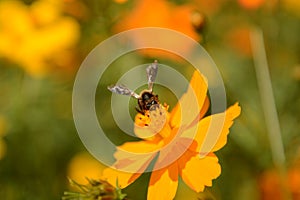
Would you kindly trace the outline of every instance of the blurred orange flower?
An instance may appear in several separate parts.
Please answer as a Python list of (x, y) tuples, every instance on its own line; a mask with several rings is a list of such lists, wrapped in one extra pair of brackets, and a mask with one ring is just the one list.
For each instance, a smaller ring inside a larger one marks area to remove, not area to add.
[(210, 16), (215, 14), (219, 12), (223, 5), (227, 0), (209, 0), (211, 1), (203, 0), (193, 0), (193, 2), (197, 7), (198, 9), (206, 15)]
[[(192, 38), (197, 41), (201, 41), (201, 35), (196, 32), (197, 27), (202, 27), (203, 23), (204, 23), (202, 14), (197, 13), (195, 7), (191, 5), (182, 5), (178, 6), (174, 5), (168, 1), (164, 0), (143, 0), (139, 1), (136, 1), (136, 5), (134, 6), (133, 10), (128, 13), (120, 21), (114, 28), (115, 32), (120, 32), (131, 29), (135, 28), (150, 27), (157, 27), (166, 28), (178, 31)], [(141, 51), (145, 54), (153, 56), (171, 56), (166, 54), (161, 51), (147, 50)], [(190, 47), (185, 44), (178, 44), (183, 51), (188, 51)], [(139, 39), (143, 38), (134, 38), (137, 36), (133, 36), (132, 39), (133, 41), (138, 43)], [(202, 15), (199, 19), (199, 15)], [(166, 38), (170, 40), (172, 39)]]
[(252, 55), (252, 51), (250, 38), (251, 28), (246, 26), (239, 26), (231, 30), (226, 34), (225, 39), (229, 46), (233, 48), (236, 52), (242, 55), (247, 57), (251, 57)]
[(0, 56), (8, 59), (18, 64), (25, 69), (25, 71), (34, 76), (40, 76), (46, 73), (51, 67), (50, 63), (52, 62), (60, 64), (69, 62), (71, 55), (69, 51), (77, 42), (80, 34), (79, 25), (74, 19), (63, 15), (62, 11), (63, 1), (55, 0), (41, 0), (35, 1), (32, 5), (28, 6), (19, 1), (9, 1), (5, 0), (0, 2), (0, 23), (1, 27), (0, 32), (0, 36), (1, 40), (0, 45)]
[(121, 3), (120, 4), (127, 2), (127, 0), (113, 0), (117, 3)]
[[(137, 142), (127, 142), (117, 148), (115, 155), (116, 161), (113, 166), (116, 169), (110, 168), (105, 169), (102, 177), (110, 183), (114, 185), (117, 179), (121, 188), (126, 187), (133, 182), (144, 172), (151, 162), (155, 159), (154, 168), (152, 172), (148, 188), (148, 199), (152, 200), (166, 200), (174, 198), (177, 190), (178, 182), (178, 176), (181, 176), (184, 182), (196, 192), (204, 191), (205, 186), (212, 186), (212, 180), (218, 177), (221, 173), (221, 169), (216, 156), (213, 152), (217, 151), (225, 145), (227, 141), (227, 136), (235, 118), (240, 115), (241, 109), (237, 103), (229, 108), (224, 112), (204, 117), (209, 107), (210, 103), (207, 94), (207, 82), (205, 78), (199, 71), (195, 71), (190, 82), (190, 86), (187, 91), (181, 98), (179, 102), (174, 108), (171, 113), (168, 113), (168, 105), (161, 106), (166, 112), (165, 125), (157, 132), (157, 119), (163, 116), (162, 111), (155, 113), (137, 114), (135, 121), (135, 134), (144, 139)], [(209, 152), (203, 152), (202, 147), (205, 139), (209, 138), (209, 135), (221, 133), (217, 141), (210, 140), (214, 144)], [(216, 120), (218, 123), (212, 125), (211, 122)]]
[[(284, 186), (287, 188), (291, 195), (293, 200), (300, 200), (300, 189), (299, 191), (300, 185), (300, 163), (297, 164), (288, 169), (287, 176), (286, 180), (281, 180), (280, 176), (277, 171), (273, 170), (270, 170), (263, 173), (259, 179), (259, 183), (261, 194), (261, 199), (264, 200), (271, 200), (275, 199), (282, 200), (286, 199), (283, 193), (282, 192), (282, 186)], [(285, 182), (280, 182), (283, 181)]]
[(247, 9), (256, 9), (262, 6), (265, 2), (265, 0), (238, 0), (239, 4), (243, 7)]

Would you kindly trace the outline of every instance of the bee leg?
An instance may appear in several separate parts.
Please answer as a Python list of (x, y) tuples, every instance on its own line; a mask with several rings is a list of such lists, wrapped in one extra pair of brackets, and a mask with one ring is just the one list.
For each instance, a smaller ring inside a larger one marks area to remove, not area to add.
[(135, 108), (137, 112), (143, 114), (144, 116), (144, 112), (137, 106)]
[(138, 102), (138, 106), (136, 106), (136, 108), (137, 112), (138, 112), (144, 115), (145, 114), (144, 110), (142, 106), (142, 102), (139, 98)]

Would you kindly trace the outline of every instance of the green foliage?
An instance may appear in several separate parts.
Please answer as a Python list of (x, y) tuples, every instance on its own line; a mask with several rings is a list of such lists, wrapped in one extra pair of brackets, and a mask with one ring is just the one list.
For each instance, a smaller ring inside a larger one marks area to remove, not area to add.
[(70, 179), (69, 181), (71, 185), (79, 190), (78, 192), (64, 192), (64, 197), (63, 195), (62, 200), (125, 200), (126, 194), (123, 194), (120, 188), (116, 188), (109, 184), (108, 182), (99, 180), (100, 181), (96, 180), (86, 179), (88, 180), (88, 184), (87, 185), (83, 185), (76, 182)]

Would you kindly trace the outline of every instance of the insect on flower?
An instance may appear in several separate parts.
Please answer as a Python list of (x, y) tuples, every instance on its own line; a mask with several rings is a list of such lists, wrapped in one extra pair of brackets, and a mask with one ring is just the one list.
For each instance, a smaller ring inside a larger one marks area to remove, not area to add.
[(153, 84), (157, 74), (158, 69), (158, 65), (156, 59), (152, 64), (148, 66), (146, 70), (147, 74), (148, 82), (148, 90), (143, 90), (140, 94), (140, 95), (137, 94), (133, 91), (127, 88), (126, 86), (122, 85), (114, 85), (107, 87), (110, 91), (118, 94), (131, 96), (137, 99), (138, 101), (138, 106), (140, 107), (136, 107), (136, 110), (140, 113), (145, 115), (146, 111), (150, 110), (151, 106), (159, 104), (158, 95), (153, 94)]
[[(134, 126), (134, 133), (142, 140), (125, 142), (121, 145), (116, 147), (116, 152), (114, 153), (115, 163), (104, 170), (102, 178), (113, 185), (118, 179), (118, 187), (124, 188), (131, 184), (136, 180), (151, 167), (151, 175), (148, 186), (147, 195), (147, 200), (171, 200), (175, 197), (178, 186), (179, 176), (194, 192), (201, 192), (207, 187), (212, 186), (212, 180), (217, 178), (221, 173), (221, 167), (218, 161), (218, 157), (214, 153), (223, 147), (227, 142), (227, 136), (232, 125), (241, 112), (241, 107), (236, 103), (222, 112), (206, 116), (210, 103), (207, 93), (208, 91), (208, 82), (205, 77), (200, 71), (196, 70), (193, 74), (186, 92), (182, 96), (170, 113), (167, 104), (161, 105), (158, 100), (156, 95), (152, 93), (153, 82), (155, 78), (157, 70), (157, 61), (147, 67), (148, 83), (149, 88), (138, 95), (125, 87), (115, 86), (108, 88), (113, 92), (132, 96), (138, 99), (139, 108), (141, 112), (137, 113)], [(208, 139), (209, 144), (209, 148), (203, 148), (203, 147)], [(160, 127), (163, 118), (166, 121)], [(215, 138), (216, 134), (219, 138)]]
[[(166, 119), (166, 114), (167, 106), (162, 106), (159, 101), (158, 95), (153, 93), (153, 85), (157, 74), (158, 68), (158, 63), (155, 59), (154, 63), (150, 64), (146, 69), (148, 84), (148, 89), (144, 90), (139, 94), (136, 93), (123, 85), (114, 85), (107, 87), (110, 91), (118, 94), (131, 96), (137, 99), (138, 105), (136, 109), (138, 113), (137, 118), (138, 124), (143, 124), (143, 126), (152, 126), (148, 128), (150, 128), (153, 134), (158, 132), (164, 126)], [(149, 119), (148, 121), (149, 117), (151, 120), (151, 125)]]

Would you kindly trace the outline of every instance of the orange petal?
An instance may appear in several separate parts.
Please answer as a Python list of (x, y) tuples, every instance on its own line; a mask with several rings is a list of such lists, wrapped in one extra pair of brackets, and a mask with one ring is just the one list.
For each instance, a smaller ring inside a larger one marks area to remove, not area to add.
[(122, 158), (122, 153), (126, 153), (124, 154), (131, 153), (141, 154), (155, 152), (160, 149), (160, 145), (159, 141), (149, 141), (141, 140), (143, 141), (127, 142), (117, 147), (118, 151), (115, 154), (115, 156), (118, 160), (118, 158)]
[(113, 166), (117, 169), (125, 172), (134, 173), (143, 173), (146, 168), (154, 158), (157, 154), (158, 153), (152, 153), (150, 154), (139, 154), (133, 155), (131, 154), (127, 155), (127, 157), (122, 156), (124, 157), (122, 159), (118, 159)]
[(118, 187), (122, 188), (126, 187), (137, 179), (145, 170), (156, 155), (156, 154), (146, 156), (142, 155), (138, 155), (134, 157), (126, 158), (119, 160), (117, 160), (113, 166), (115, 168), (108, 168), (103, 171), (103, 174), (102, 179), (108, 180), (107, 181), (111, 184), (116, 186), (117, 180), (119, 184)]
[[(120, 188), (126, 187), (137, 179), (146, 169), (157, 154), (157, 152), (151, 152), (152, 148), (156, 148), (156, 144), (142, 141), (138, 142), (129, 142), (122, 145), (123, 149), (122, 150), (119, 146), (115, 155), (114, 155), (117, 161), (114, 163), (113, 168), (109, 168), (105, 169), (102, 178), (106, 180), (113, 185), (115, 185), (117, 180)], [(141, 151), (145, 151), (138, 153), (137, 149), (133, 148), (134, 144), (135, 145), (142, 148)], [(127, 150), (134, 150), (137, 152), (127, 151)]]
[(193, 139), (184, 137), (181, 137), (181, 132), (176, 130), (177, 129), (173, 129), (173, 131), (177, 133), (176, 137), (171, 138), (171, 139), (165, 146), (161, 148), (158, 158), (156, 160), (155, 166), (154, 170), (164, 168), (179, 159), (187, 150), (193, 146), (197, 145), (197, 144)]
[(133, 173), (143, 173), (146, 168), (157, 154), (159, 149), (159, 145), (146, 141), (141, 141), (137, 142), (129, 142), (125, 143), (117, 148), (117, 150), (114, 156), (116, 159), (116, 161), (113, 166), (117, 169), (123, 171)]
[(206, 96), (205, 100), (200, 112), (200, 119), (204, 118), (203, 117), (207, 112), (210, 105), (210, 101), (208, 97)]
[(221, 168), (218, 162), (218, 158), (213, 154), (210, 154), (210, 155), (200, 159), (199, 155), (193, 155), (188, 152), (178, 161), (179, 165), (180, 174), (185, 183), (192, 189), (196, 191), (196, 192), (200, 192), (204, 190), (205, 186), (212, 186), (212, 180), (218, 177), (221, 173)]
[[(110, 168), (106, 168), (103, 172), (101, 179), (108, 181), (111, 184), (116, 187), (123, 188), (127, 187), (130, 184), (136, 180), (141, 174), (142, 173), (129, 173), (120, 171)], [(118, 182), (118, 186), (116, 185)]]
[[(229, 132), (229, 128), (233, 125), (233, 120), (239, 116), (241, 111), (240, 107), (237, 103), (232, 106), (228, 108), (225, 112), (216, 114), (206, 117), (198, 122), (197, 133), (194, 139), (198, 144), (196, 148), (190, 149), (199, 153), (205, 155), (210, 152), (214, 152), (218, 150), (224, 146), (227, 142), (227, 136)], [(191, 137), (196, 129), (192, 127), (186, 131), (183, 135), (187, 135), (187, 137)]]
[(205, 77), (197, 70), (198, 71), (195, 71), (190, 82), (189, 87), (186, 93), (182, 96), (180, 100), (174, 108), (171, 113), (171, 116), (170, 121), (171, 127), (178, 127), (186, 125), (188, 125), (192, 122), (198, 117), (206, 99), (207, 89), (207, 81)]
[(155, 171), (152, 172), (149, 184), (147, 198), (149, 200), (171, 200), (175, 197), (177, 189), (178, 183), (178, 167), (177, 162), (175, 162), (168, 167)]

